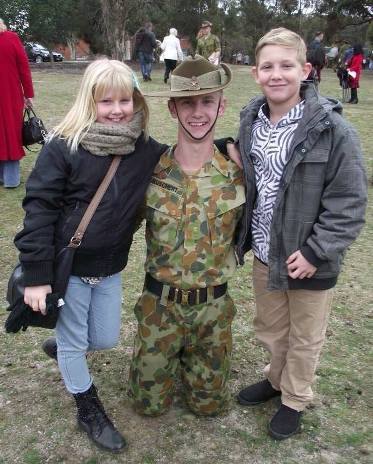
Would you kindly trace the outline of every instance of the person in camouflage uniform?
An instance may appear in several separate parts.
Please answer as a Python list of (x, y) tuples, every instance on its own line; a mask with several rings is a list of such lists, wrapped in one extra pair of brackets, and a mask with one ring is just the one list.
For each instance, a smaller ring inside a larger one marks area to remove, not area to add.
[(197, 40), (196, 53), (205, 58), (209, 60), (212, 64), (217, 65), (219, 64), (221, 49), (219, 38), (215, 35), (211, 33), (212, 22), (207, 21), (203, 21), (199, 32), (197, 36)]
[(171, 91), (147, 94), (151, 96), (168, 96), (171, 115), (179, 120), (177, 145), (163, 154), (156, 168), (146, 195), (146, 228), (147, 256), (145, 266), (146, 274), (143, 292), (135, 307), (138, 326), (130, 374), (130, 393), (136, 411), (148, 415), (160, 415), (171, 406), (177, 380), (180, 375), (187, 404), (194, 413), (202, 415), (214, 415), (225, 409), (230, 397), (228, 387), (232, 339), (231, 325), (235, 312), (234, 304), (227, 291), (227, 281), (232, 275), (236, 266), (233, 243), (236, 226), (240, 218), (245, 200), (242, 172), (236, 164), (222, 155), (213, 144), (213, 133), (217, 117), (223, 115), (225, 103), (221, 90), (232, 80), (229, 68), (223, 64), (224, 75), (203, 57), (188, 58), (175, 69), (171, 77)]

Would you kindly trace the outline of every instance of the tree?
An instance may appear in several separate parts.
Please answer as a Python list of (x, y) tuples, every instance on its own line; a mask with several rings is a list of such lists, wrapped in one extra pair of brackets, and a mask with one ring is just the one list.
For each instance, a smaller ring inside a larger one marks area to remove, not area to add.
[(0, 7), (1, 17), (5, 22), (8, 28), (16, 32), (23, 38), (24, 32), (28, 26), (27, 14), (29, 6), (29, 2), (24, 0), (0, 0)]
[(371, 22), (370, 23), (367, 32), (367, 39), (369, 43), (371, 48), (373, 47), (373, 21)]
[(129, 22), (134, 23), (138, 23), (138, 18), (142, 16), (141, 12), (145, 11), (148, 7), (153, 6), (158, 2), (153, 2), (149, 0), (100, 0), (102, 18), (101, 16), (103, 35), (107, 45), (108, 52), (113, 58), (124, 61), (126, 48), (125, 43), (130, 35), (128, 29)]

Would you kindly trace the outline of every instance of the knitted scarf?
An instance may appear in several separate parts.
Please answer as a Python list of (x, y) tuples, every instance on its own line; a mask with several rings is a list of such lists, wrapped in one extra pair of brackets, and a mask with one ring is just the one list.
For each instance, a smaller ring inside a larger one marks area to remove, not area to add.
[(135, 144), (142, 131), (143, 117), (143, 112), (141, 111), (134, 114), (132, 120), (124, 125), (118, 124), (112, 125), (108, 125), (100, 123), (93, 123), (89, 130), (83, 137), (81, 143), (84, 149), (95, 155), (101, 156), (116, 155), (125, 155), (133, 152), (134, 150)]

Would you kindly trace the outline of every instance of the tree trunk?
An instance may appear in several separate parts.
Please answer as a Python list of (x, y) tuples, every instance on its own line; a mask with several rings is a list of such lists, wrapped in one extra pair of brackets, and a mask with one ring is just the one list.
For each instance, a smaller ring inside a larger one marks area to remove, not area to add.
[(113, 0), (101, 0), (102, 16), (104, 33), (111, 57), (118, 60), (123, 60), (125, 56), (125, 27), (128, 16), (129, 6), (133, 1)]
[(126, 25), (129, 18), (135, 17), (137, 11), (140, 11), (149, 0), (100, 0), (102, 12), (102, 19), (104, 36), (112, 58), (123, 61), (126, 59), (126, 40), (129, 36), (126, 32)]
[(74, 61), (76, 60), (76, 48), (77, 40), (75, 36), (71, 36), (71, 37), (67, 39), (67, 45), (70, 51), (70, 59)]

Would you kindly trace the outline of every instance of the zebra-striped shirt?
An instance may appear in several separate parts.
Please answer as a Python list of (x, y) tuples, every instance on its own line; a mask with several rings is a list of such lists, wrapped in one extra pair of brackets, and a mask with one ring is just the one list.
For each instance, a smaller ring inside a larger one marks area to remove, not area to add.
[(303, 116), (304, 101), (302, 101), (288, 112), (277, 124), (273, 125), (265, 114), (266, 104), (262, 105), (252, 128), (251, 156), (253, 161), (255, 173), (257, 191), (258, 193), (252, 219), (252, 248), (254, 255), (264, 263), (268, 263), (268, 256), (271, 224), (273, 215), (273, 209), (283, 171), (287, 161), (287, 156), (299, 119)]

